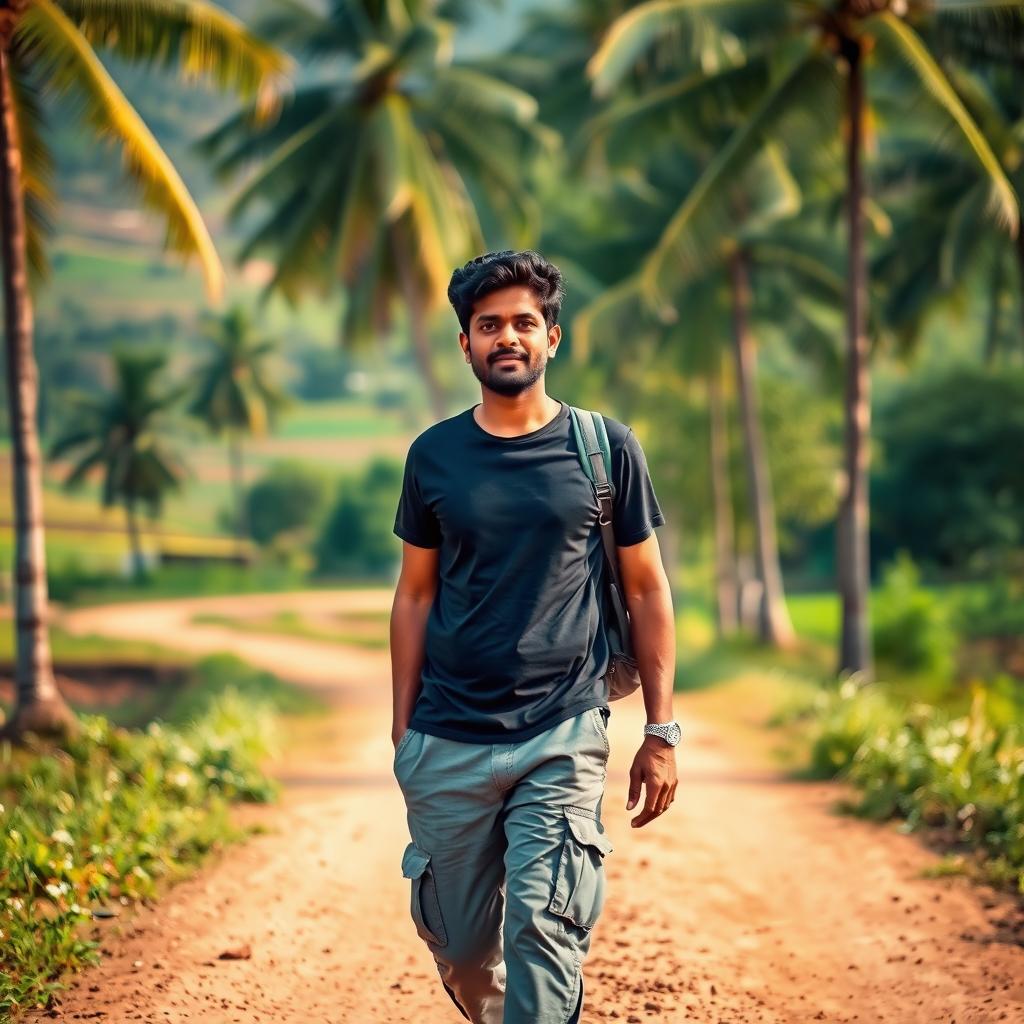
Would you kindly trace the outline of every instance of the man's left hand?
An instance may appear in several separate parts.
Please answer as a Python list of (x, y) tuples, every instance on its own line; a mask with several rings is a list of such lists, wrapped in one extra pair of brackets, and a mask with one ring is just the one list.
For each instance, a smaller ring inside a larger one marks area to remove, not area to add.
[(677, 783), (675, 749), (657, 736), (647, 736), (634, 758), (630, 771), (630, 785), (626, 809), (630, 810), (639, 802), (642, 786), (646, 786), (646, 799), (643, 809), (631, 822), (632, 827), (641, 827), (664, 812), (673, 803)]

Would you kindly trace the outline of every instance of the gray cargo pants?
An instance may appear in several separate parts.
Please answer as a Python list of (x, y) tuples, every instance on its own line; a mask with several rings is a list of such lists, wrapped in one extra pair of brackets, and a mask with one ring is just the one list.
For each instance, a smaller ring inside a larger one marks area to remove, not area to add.
[(444, 988), (464, 1016), (475, 1024), (577, 1024), (583, 1007), (582, 964), (605, 899), (604, 856), (613, 849), (599, 820), (609, 751), (605, 708), (591, 708), (527, 740), (504, 744), (477, 744), (445, 739), (408, 728), (395, 749), (394, 772), (405, 799), (411, 841), (403, 852), (402, 873), (411, 883), (411, 914), (418, 933), (432, 953)]

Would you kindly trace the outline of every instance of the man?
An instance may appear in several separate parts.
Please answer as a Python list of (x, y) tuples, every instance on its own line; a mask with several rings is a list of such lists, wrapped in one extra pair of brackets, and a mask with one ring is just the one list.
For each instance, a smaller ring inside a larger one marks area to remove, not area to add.
[[(613, 849), (599, 820), (608, 756), (608, 648), (601, 619), (605, 567), (595, 490), (580, 464), (567, 405), (546, 395), (543, 376), (561, 341), (558, 316), (564, 291), (559, 270), (535, 252), (505, 252), (482, 255), (454, 272), (447, 292), (460, 322), (459, 345), (481, 385), (481, 403), (422, 432), (410, 446), (394, 531), (405, 543), (390, 624), (394, 709), (395, 774), (405, 798), (410, 836), (401, 867), (411, 882), (411, 911), (418, 933), (432, 951), (445, 991), (473, 1024), (573, 1024), (582, 1018), (582, 965), (605, 897), (604, 857)], [(640, 827), (664, 812), (675, 797), (677, 724), (670, 721), (675, 648), (673, 609), (654, 528), (664, 523), (640, 445), (626, 425), (605, 418), (612, 454), (613, 524), (649, 726), (631, 768), (627, 810), (636, 806), (645, 785), (645, 805), (631, 823)]]

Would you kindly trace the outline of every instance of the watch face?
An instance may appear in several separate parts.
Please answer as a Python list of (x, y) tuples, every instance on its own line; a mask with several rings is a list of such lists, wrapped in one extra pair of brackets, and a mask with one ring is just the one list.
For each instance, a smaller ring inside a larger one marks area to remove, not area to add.
[(681, 729), (678, 723), (673, 722), (669, 730), (668, 740), (673, 746), (677, 744), (681, 737)]

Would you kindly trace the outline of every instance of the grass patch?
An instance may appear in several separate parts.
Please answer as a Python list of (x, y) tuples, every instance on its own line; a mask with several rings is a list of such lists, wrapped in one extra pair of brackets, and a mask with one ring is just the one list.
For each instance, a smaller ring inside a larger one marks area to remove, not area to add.
[(233, 826), (228, 812), (233, 801), (274, 801), (279, 786), (262, 773), (261, 761), (279, 749), (278, 713), (308, 713), (324, 707), (320, 701), (230, 656), (217, 655), (200, 661), (166, 708), (166, 716), (140, 731), (127, 730), (98, 715), (81, 715), (82, 732), (63, 750), (36, 745), (23, 749), (0, 744), (0, 1017), (33, 1006), (48, 1006), (63, 987), (62, 975), (98, 962), (99, 932), (87, 926), (97, 917), (158, 893), (161, 886), (190, 874), (210, 853), (250, 834)]
[[(163, 665), (181, 664), (183, 660), (180, 652), (173, 651), (158, 644), (139, 640), (122, 640), (96, 635), (81, 635), (70, 633), (58, 626), (50, 626), (49, 633), (52, 652), (58, 671), (61, 662), (93, 664), (143, 663)], [(13, 662), (15, 637), (12, 623), (8, 620), (0, 631), (0, 661), (9, 664)]]
[(215, 613), (198, 613), (191, 618), (193, 624), (222, 626), (243, 633), (273, 634), (377, 650), (386, 649), (389, 643), (388, 626), (390, 616), (388, 612), (353, 612), (339, 613), (331, 618), (337, 622), (337, 628), (310, 621), (293, 611), (283, 610), (271, 616), (245, 618)]
[(296, 590), (357, 590), (393, 586), (393, 580), (380, 576), (361, 576), (333, 577), (310, 575), (300, 567), (281, 565), (266, 561), (247, 567), (228, 564), (180, 565), (163, 566), (149, 573), (143, 580), (136, 582), (117, 576), (101, 575), (79, 578), (69, 582), (62, 581), (60, 587), (51, 586), (51, 597), (73, 607), (83, 607), (97, 604), (254, 593), (283, 593)]

